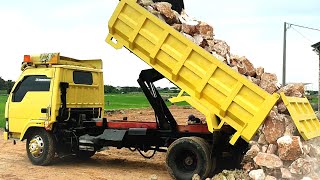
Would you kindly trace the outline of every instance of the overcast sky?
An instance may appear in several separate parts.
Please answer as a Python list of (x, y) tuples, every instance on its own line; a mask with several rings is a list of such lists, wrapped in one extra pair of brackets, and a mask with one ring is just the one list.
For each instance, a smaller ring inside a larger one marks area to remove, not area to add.
[[(136, 80), (140, 71), (148, 66), (126, 50), (116, 50), (103, 41), (108, 33), (107, 23), (117, 4), (117, 0), (27, 0), (0, 0), (0, 52), (1, 57), (0, 74), (1, 78), (16, 80), (20, 73), (20, 66), (24, 54), (36, 54), (48, 52), (59, 52), (63, 55), (79, 59), (88, 59), (101, 58), (103, 62), (105, 84), (117, 86), (138, 86)], [(186, 11), (189, 15), (212, 25), (215, 30), (216, 38), (225, 40), (231, 47), (231, 53), (246, 56), (256, 67), (263, 66), (267, 72), (276, 73), (280, 82), (282, 77), (282, 62), (283, 28), (284, 21), (292, 23), (316, 28), (320, 28), (320, 8), (318, 0), (293, 1), (289, 0), (261, 0), (257, 1), (251, 0), (219, 0), (185, 0)], [(318, 89), (318, 57), (312, 50), (311, 45), (320, 41), (320, 32), (293, 27), (288, 30), (287, 49), (287, 82), (307, 82), (312, 83), (311, 88)], [(173, 86), (168, 82), (161, 82), (160, 86)]]

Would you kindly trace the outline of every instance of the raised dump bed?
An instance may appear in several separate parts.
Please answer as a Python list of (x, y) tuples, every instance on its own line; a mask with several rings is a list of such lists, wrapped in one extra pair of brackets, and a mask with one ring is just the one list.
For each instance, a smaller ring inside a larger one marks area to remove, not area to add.
[[(219, 130), (226, 123), (234, 128), (236, 132), (230, 141), (233, 145), (241, 135), (244, 140), (249, 141), (253, 136), (279, 98), (280, 94), (276, 94), (271, 95), (238, 73), (206, 51), (189, 40), (181, 34), (136, 3), (136, 0), (121, 0), (114, 12), (109, 22), (109, 34), (106, 41), (115, 48), (119, 49), (124, 46), (143, 60), (176, 85), (183, 90), (178, 97), (172, 99), (173, 102), (182, 101), (186, 101), (195, 108), (205, 115), (209, 131)], [(189, 96), (184, 96), (182, 92), (186, 92)]]

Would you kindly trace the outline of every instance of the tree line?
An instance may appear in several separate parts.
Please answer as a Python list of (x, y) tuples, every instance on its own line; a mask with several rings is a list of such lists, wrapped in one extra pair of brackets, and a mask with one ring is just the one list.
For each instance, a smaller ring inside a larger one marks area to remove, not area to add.
[(5, 90), (6, 91), (11, 88), (13, 87), (11, 86), (13, 86), (15, 82), (11, 80), (5, 81), (7, 80), (4, 80), (1, 76), (0, 78), (0, 90)]

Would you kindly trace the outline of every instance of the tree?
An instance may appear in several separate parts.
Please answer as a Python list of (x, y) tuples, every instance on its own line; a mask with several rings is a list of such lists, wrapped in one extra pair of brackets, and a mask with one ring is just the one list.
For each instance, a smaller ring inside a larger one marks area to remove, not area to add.
[(0, 90), (6, 90), (7, 89), (6, 82), (4, 79), (3, 80), (1, 76), (0, 78)]
[(13, 86), (15, 82), (11, 80), (6, 81), (0, 77), (0, 90), (2, 90), (9, 91)]
[[(15, 83), (15, 82), (11, 80), (7, 80), (9, 81), (6, 81), (6, 89), (9, 91), (11, 90)], [(9, 94), (9, 92), (7, 93)]]
[(116, 88), (110, 85), (105, 85), (104, 88), (104, 93), (119, 93), (119, 90)]

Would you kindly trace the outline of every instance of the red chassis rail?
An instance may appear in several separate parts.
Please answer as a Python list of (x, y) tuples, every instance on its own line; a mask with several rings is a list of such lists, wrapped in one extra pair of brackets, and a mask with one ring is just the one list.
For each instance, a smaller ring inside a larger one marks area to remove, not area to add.
[[(143, 122), (133, 121), (117, 120), (107, 121), (106, 127), (108, 127), (108, 129), (122, 129), (137, 128), (141, 128), (154, 129), (154, 130), (158, 129), (157, 123), (155, 122)], [(207, 125), (205, 124), (195, 124), (191, 125), (178, 125), (177, 128), (178, 132), (182, 132), (199, 133), (210, 133), (208, 130)], [(96, 125), (101, 127), (102, 125), (103, 127), (103, 122), (101, 121), (97, 122), (96, 121)]]

